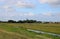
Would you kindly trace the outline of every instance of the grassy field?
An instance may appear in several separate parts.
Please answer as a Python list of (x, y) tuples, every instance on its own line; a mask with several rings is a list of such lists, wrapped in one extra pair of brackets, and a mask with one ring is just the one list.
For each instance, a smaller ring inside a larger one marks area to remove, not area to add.
[(27, 29), (40, 30), (41, 31), (50, 32), (58, 34), (60, 34), (60, 24), (45, 24), (33, 23), (0, 23), (0, 39), (60, 39), (60, 37), (56, 37), (49, 35), (45, 35), (39, 34), (32, 32), (27, 31)]

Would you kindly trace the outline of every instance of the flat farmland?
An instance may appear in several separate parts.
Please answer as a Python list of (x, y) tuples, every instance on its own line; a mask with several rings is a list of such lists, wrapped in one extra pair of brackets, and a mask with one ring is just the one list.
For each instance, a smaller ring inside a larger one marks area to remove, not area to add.
[[(9, 35), (10, 37), (10, 39), (48, 39), (49, 38), (50, 39), (59, 39), (60, 37), (52, 38), (51, 37), (50, 35), (50, 38), (48, 34), (48, 36), (44, 35), (42, 35), (32, 32), (27, 31), (27, 29), (38, 30), (46, 32), (52, 32), (50, 33), (60, 34), (60, 24), (46, 24), (34, 23), (0, 23), (0, 39), (4, 39), (3, 37), (6, 35), (6, 36), (8, 36), (4, 38), (6, 39), (9, 39), (7, 38)], [(2, 38), (1, 36), (2, 34)], [(12, 34), (13, 33), (15, 34)], [(12, 35), (13, 36), (11, 36), (11, 35)], [(20, 37), (19, 38), (19, 36), (20, 36)]]
[(48, 32), (52, 32), (55, 33), (60, 34), (60, 24), (45, 24), (33, 23), (1, 23), (0, 26), (2, 25), (3, 26), (15, 26), (20, 27), (18, 26), (23, 27), (29, 29), (40, 30)]

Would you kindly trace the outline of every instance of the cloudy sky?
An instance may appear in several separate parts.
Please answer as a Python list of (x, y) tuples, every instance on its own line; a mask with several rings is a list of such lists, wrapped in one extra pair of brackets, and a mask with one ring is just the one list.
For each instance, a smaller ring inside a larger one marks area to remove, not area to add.
[(21, 20), (30, 19), (44, 21), (60, 21), (60, 0), (0, 0), (0, 20), (5, 20), (3, 21), (11, 19), (12, 20)]

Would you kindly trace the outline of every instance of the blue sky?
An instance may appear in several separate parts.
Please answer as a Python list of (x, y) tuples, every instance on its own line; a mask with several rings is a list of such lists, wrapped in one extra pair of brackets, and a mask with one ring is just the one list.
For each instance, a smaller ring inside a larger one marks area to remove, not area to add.
[(0, 20), (6, 21), (4, 20), (11, 20), (9, 19), (14, 20), (21, 20), (30, 19), (44, 21), (58, 21), (59, 23), (60, 19), (60, 0), (0, 0)]

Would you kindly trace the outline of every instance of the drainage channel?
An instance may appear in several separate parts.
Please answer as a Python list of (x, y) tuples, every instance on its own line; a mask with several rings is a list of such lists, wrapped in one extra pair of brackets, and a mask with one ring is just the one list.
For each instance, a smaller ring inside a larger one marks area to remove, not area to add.
[(56, 34), (47, 32), (39, 31), (40, 30), (36, 30), (26, 29), (29, 31), (34, 32), (39, 34), (39, 33), (43, 34), (47, 34), (60, 37), (60, 34)]

